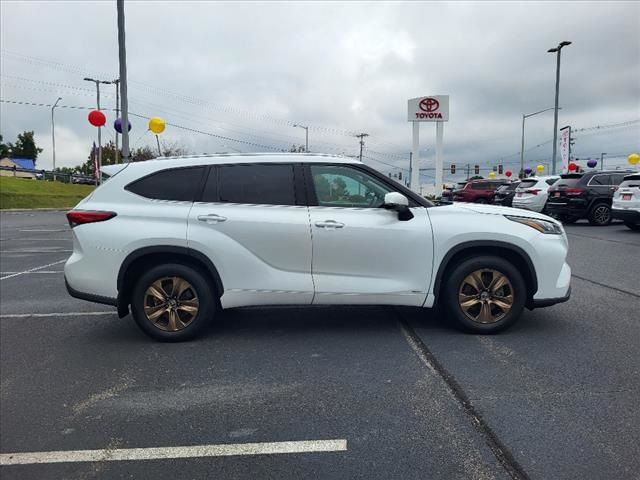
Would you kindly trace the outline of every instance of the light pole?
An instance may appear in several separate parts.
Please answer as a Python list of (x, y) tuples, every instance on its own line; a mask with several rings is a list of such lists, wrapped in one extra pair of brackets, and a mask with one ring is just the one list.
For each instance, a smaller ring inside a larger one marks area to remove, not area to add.
[(308, 140), (308, 132), (309, 128), (310, 127), (297, 124), (294, 124), (293, 127), (297, 127), (300, 128), (305, 129), (305, 152), (309, 153)]
[[(521, 139), (520, 172), (519, 176), (523, 174), (524, 170), (524, 149), (525, 127), (525, 119), (553, 109), (556, 107), (551, 107), (546, 109), (542, 110), (529, 114), (522, 114), (522, 134)], [(562, 108), (557, 108), (560, 109)]]
[(54, 115), (54, 111), (58, 103), (62, 98), (58, 97), (51, 110), (52, 137), (52, 156), (53, 168), (52, 166), (53, 174), (53, 181), (56, 181), (56, 165), (55, 142), (55, 130)]
[(121, 92), (121, 106), (122, 113), (121, 122), (125, 127), (122, 132), (122, 156), (124, 163), (130, 162), (129, 142), (129, 138), (128, 103), (127, 75), (126, 60), (125, 22), (124, 7), (124, 0), (117, 0), (117, 18), (118, 36), (119, 58), (119, 76)]
[[(101, 179), (102, 159), (101, 136), (101, 128), (103, 127), (98, 127), (98, 174), (96, 177), (96, 184), (101, 183)], [(109, 81), (94, 79), (85, 76), (84, 80), (87, 81), (94, 82), (96, 86), (97, 92), (97, 110), (100, 111), (100, 84), (111, 84), (111, 82)]]
[(562, 41), (557, 47), (549, 49), (547, 53), (557, 53), (556, 77), (555, 94), (554, 126), (553, 144), (552, 165), (552, 174), (556, 174), (557, 139), (558, 115), (559, 93), (560, 67), (561, 49), (566, 46), (571, 45), (572, 42), (568, 41)]
[(603, 153), (601, 153), (600, 163), (601, 167), (601, 170), (605, 169), (604, 168), (604, 156), (608, 154), (605, 152)]

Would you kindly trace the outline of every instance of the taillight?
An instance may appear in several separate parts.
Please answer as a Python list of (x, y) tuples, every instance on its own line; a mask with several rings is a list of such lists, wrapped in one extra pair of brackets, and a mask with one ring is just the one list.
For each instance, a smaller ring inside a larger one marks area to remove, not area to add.
[(578, 196), (582, 195), (585, 191), (584, 189), (580, 188), (566, 188), (565, 190), (565, 194), (568, 196)]
[(90, 223), (100, 222), (108, 220), (118, 215), (114, 212), (102, 211), (90, 211), (72, 210), (66, 214), (70, 227), (73, 228), (79, 225)]
[(542, 190), (540, 189), (528, 189), (523, 192), (531, 194), (536, 195)]

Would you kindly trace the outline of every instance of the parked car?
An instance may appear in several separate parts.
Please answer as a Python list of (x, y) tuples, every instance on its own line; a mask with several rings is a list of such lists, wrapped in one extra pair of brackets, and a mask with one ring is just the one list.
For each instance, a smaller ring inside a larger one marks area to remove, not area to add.
[(636, 230), (640, 230), (640, 174), (636, 173), (631, 175), (625, 176), (622, 182), (614, 194), (612, 202), (612, 218), (622, 220), (629, 229)]
[(548, 188), (552, 185), (559, 179), (559, 176), (541, 176), (539, 177), (532, 177), (523, 179), (516, 189), (512, 203), (512, 207), (524, 209), (541, 213), (545, 211), (545, 206), (548, 196)]
[(513, 198), (515, 194), (516, 189), (520, 183), (519, 179), (499, 186), (495, 193), (494, 197), (493, 204), (502, 206), (511, 207)]
[(81, 175), (76, 175), (72, 176), (72, 183), (75, 184), (82, 184), (93, 185), (95, 184), (95, 180), (93, 177)]
[(442, 194), (442, 200), (448, 201), (452, 201), (456, 191), (457, 191), (461, 189), (466, 185), (467, 181), (462, 181), (464, 182), (456, 182), (458, 183), (448, 185), (443, 191)]
[(467, 182), (463, 188), (454, 192), (453, 200), (457, 202), (484, 203), (492, 203), (496, 189), (501, 185), (506, 183), (504, 179), (500, 180), (485, 179), (481, 180), (474, 180)]
[(139, 328), (154, 338), (167, 341), (185, 340), (201, 332), (222, 309), (255, 305), (298, 304), (347, 304), (406, 305), (430, 308), (438, 304), (449, 311), (449, 317), (470, 332), (495, 333), (515, 323), (524, 308), (538, 308), (568, 300), (570, 293), (571, 270), (566, 261), (568, 242), (561, 223), (546, 216), (493, 206), (457, 205), (437, 206), (375, 170), (349, 158), (307, 154), (246, 154), (218, 156), (181, 157), (103, 167), (112, 177), (67, 214), (74, 241), (74, 251), (64, 266), (67, 289), (73, 297), (116, 306), (122, 318), (130, 311)]
[(590, 224), (600, 226), (609, 224), (612, 218), (611, 210), (613, 194), (625, 177), (634, 172), (628, 171), (614, 170), (610, 171), (592, 171), (580, 174), (562, 174), (560, 180), (549, 190), (549, 197), (546, 208), (549, 214), (566, 223), (571, 223), (583, 218), (587, 218)]

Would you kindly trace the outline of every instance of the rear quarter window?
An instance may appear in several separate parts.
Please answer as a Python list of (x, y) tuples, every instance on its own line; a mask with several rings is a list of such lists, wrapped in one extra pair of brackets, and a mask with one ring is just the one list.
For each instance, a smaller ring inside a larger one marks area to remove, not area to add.
[(201, 182), (206, 167), (194, 167), (178, 168), (163, 170), (152, 174), (135, 181), (125, 187), (126, 190), (149, 199), (173, 201), (194, 201), (196, 194)]

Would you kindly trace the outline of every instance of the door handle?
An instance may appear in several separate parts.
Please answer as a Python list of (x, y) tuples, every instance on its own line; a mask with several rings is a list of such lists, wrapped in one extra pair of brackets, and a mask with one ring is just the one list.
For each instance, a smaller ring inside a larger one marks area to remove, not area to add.
[(223, 222), (227, 220), (227, 218), (226, 217), (215, 214), (208, 214), (206, 215), (200, 215), (196, 218), (200, 221), (207, 222), (205, 223), (211, 224), (215, 224)]
[(316, 227), (330, 229), (337, 229), (342, 228), (346, 225), (343, 223), (341, 223), (334, 220), (325, 220), (327, 221), (323, 221), (315, 222)]

